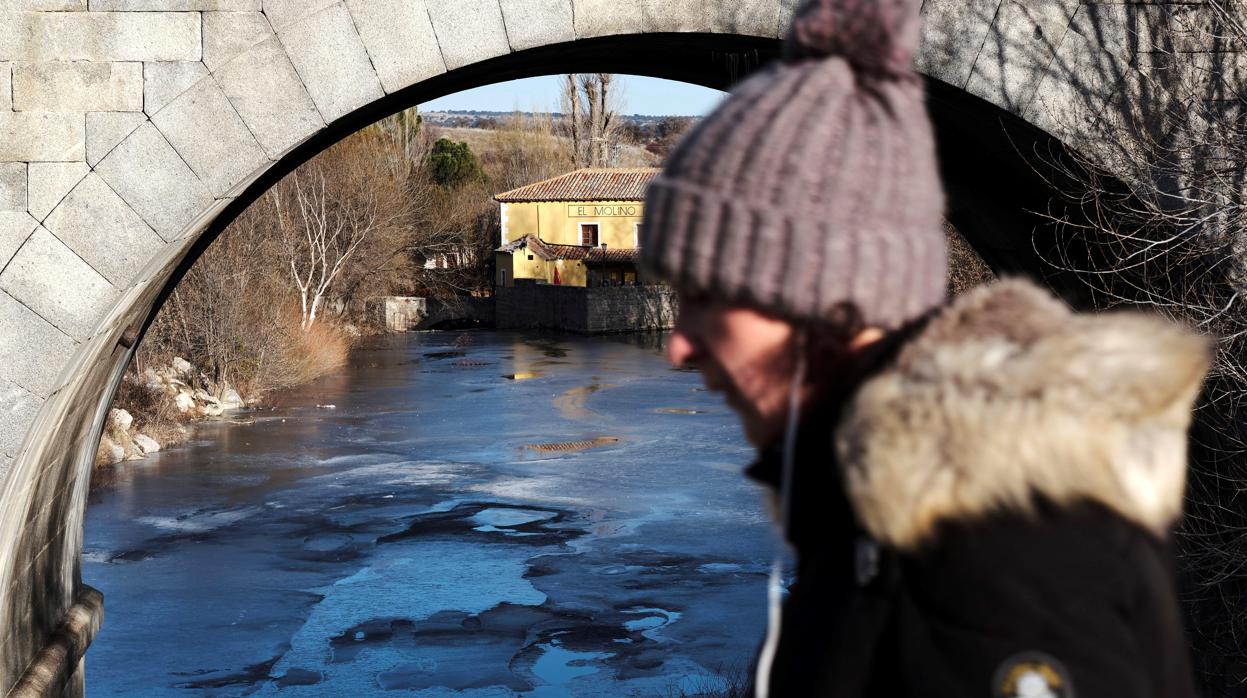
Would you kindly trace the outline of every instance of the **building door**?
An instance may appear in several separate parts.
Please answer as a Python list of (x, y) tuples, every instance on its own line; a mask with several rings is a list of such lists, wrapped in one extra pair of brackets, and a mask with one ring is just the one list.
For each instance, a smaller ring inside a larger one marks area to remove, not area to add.
[(585, 246), (596, 247), (598, 243), (599, 224), (595, 223), (580, 223), (580, 244)]

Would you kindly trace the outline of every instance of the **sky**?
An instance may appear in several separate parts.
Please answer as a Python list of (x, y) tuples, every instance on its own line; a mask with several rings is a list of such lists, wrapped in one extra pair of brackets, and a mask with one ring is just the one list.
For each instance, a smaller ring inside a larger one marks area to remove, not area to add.
[[(480, 110), (485, 111), (559, 111), (559, 90), (562, 76), (552, 75), (517, 80), (489, 85), (452, 94), (420, 105), (422, 111)], [(676, 81), (622, 74), (619, 79), (623, 86), (620, 112), (626, 114), (699, 116), (708, 113), (724, 95), (720, 91)]]

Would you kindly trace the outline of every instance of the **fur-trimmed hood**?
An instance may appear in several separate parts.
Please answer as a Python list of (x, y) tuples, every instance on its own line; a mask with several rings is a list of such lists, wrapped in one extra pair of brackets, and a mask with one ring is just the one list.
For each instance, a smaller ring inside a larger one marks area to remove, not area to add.
[(1026, 281), (1008, 280), (971, 291), (948, 306), (899, 352), (895, 363), (867, 381), (848, 404), (836, 432), (835, 447), (850, 500), (863, 526), (879, 540), (904, 550), (928, 541), (942, 521), (970, 519), (1003, 510), (1029, 510), (1036, 493), (1058, 504), (1091, 499), (1162, 536), (1181, 513), (1187, 463), (1187, 432), (1193, 403), (1209, 364), (1209, 342), (1158, 318), (1135, 313), (1075, 314), (1045, 291)]

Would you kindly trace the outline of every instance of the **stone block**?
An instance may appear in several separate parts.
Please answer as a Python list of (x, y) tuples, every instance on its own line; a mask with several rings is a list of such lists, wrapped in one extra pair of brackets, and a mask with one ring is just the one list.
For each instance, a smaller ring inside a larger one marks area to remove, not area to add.
[(780, 0), (780, 7), (779, 11), (777, 36), (783, 38), (786, 34), (792, 18), (799, 3), (799, 0)]
[(127, 287), (145, 263), (163, 246), (164, 242), (98, 175), (90, 173), (76, 186), (44, 221), (44, 226), (100, 273), (117, 288)]
[(9, 457), (14, 456), (43, 403), (41, 399), (11, 382), (0, 379), (0, 452)]
[(1194, 99), (1199, 100), (1236, 101), (1247, 99), (1247, 53), (1235, 52), (1205, 52), (1201, 53), (1148, 53), (1139, 55), (1136, 64), (1151, 88), (1162, 90), (1180, 100)]
[(36, 229), (0, 275), (0, 289), (75, 339), (87, 339), (96, 323), (105, 313), (118, 291), (102, 276), (43, 227)]
[(574, 25), (577, 38), (589, 38), (599, 36), (641, 33), (642, 11), (639, 0), (573, 0)]
[(43, 221), (61, 201), (86, 175), (90, 168), (86, 163), (30, 163), (29, 168), (29, 212), (36, 220)]
[(328, 7), (342, 0), (263, 0), (263, 10), (273, 29), (278, 30), (318, 13)]
[(214, 72), (238, 55), (272, 36), (273, 32), (265, 15), (259, 12), (209, 12), (203, 14), (203, 62), (209, 70)]
[(38, 225), (37, 221), (24, 211), (9, 211), (0, 213), (0, 271), (4, 268)]
[(1191, 4), (1165, 3), (1158, 11), (1154, 10), (1148, 15), (1153, 25), (1150, 34), (1154, 36), (1162, 36), (1167, 39), (1161, 46), (1153, 45), (1149, 50), (1170, 50), (1181, 53), (1202, 53), (1212, 51), (1235, 51), (1240, 49), (1242, 30), (1234, 25), (1246, 19), (1242, 3), (1226, 3), (1216, 8), (1210, 3)]
[(86, 113), (86, 162), (93, 167), (136, 129), (148, 120), (144, 113), (108, 112)]
[(83, 114), (28, 112), (0, 112), (0, 162), (11, 161), (81, 161), (85, 155), (85, 120)]
[(27, 198), (27, 184), (26, 179), (27, 167), (26, 163), (16, 162), (5, 162), (0, 164), (0, 212), (9, 211), (24, 212), (28, 209)]
[(965, 87), (982, 45), (992, 26), (1000, 0), (924, 0), (923, 9), (924, 21), (921, 48), (914, 64), (920, 72), (958, 87)]
[[(152, 118), (154, 124), (215, 197), (223, 197), (237, 184), (247, 179), (259, 169), (268, 164), (269, 160), (215, 81), (209, 78), (197, 84)], [(212, 138), (203, 138), (203, 124), (212, 124)]]
[(425, 0), (447, 68), (451, 70), (510, 52), (510, 45), (508, 41), (501, 8), (496, 0)]
[(643, 31), (652, 33), (706, 31), (710, 30), (708, 5), (716, 5), (715, 11), (722, 9), (712, 0), (641, 0), (642, 20)]
[(46, 397), (54, 390), (61, 369), (68, 364), (78, 345), (73, 339), (6, 293), (0, 292), (0, 355), (7, 359), (0, 366), (0, 378), (15, 383), (34, 395)]
[(321, 116), (277, 38), (274, 36), (237, 56), (214, 74), (215, 80), (270, 159), (275, 159), (325, 126)]
[(201, 56), (201, 37), (199, 14), (180, 12), (129, 13), (125, 12), (10, 12), (0, 14), (0, 61), (15, 60), (32, 61), (199, 61)]
[(1088, 10), (1077, 21), (1080, 31), (1089, 36), (1097, 35), (1101, 43), (1127, 55), (1156, 51), (1173, 52), (1200, 52), (1232, 49), (1230, 37), (1237, 35), (1232, 23), (1245, 19), (1238, 3), (1224, 3), (1221, 8), (1215, 8), (1202, 0), (1194, 2), (1162, 0), (1154, 2), (1084, 2)]
[(148, 116), (152, 116), (208, 75), (208, 71), (202, 62), (192, 61), (190, 62), (150, 62), (143, 65), (144, 84), (143, 93), (143, 110)]
[(1140, 36), (1146, 36), (1146, 32), (1140, 35), (1136, 22), (1139, 15), (1137, 8), (1130, 5), (1116, 4), (1098, 4), (1083, 6), (1071, 22), (1069, 30), (1081, 35), (1083, 42), (1093, 46), (1098, 45), (1124, 56), (1131, 56), (1137, 47)]
[(575, 40), (575, 31), (573, 23), (572, 0), (500, 0), (506, 30), (512, 50), (518, 51), (539, 46)]
[(0, 111), (7, 111), (12, 109), (12, 63), (0, 62)]
[(727, 3), (719, 2), (708, 2), (707, 7), (714, 32), (773, 38), (779, 33), (780, 0), (743, 0), (736, 2)]
[(277, 31), (296, 70), (325, 121), (330, 122), (385, 95), (345, 4), (339, 2), (297, 23)]
[(384, 89), (389, 93), (447, 71), (426, 3), (410, 0), (347, 0), (347, 6)]
[(1100, 21), (1104, 16), (1103, 6), (1082, 5), (1079, 9), (1035, 93), (1023, 114), (1027, 120), (1076, 149), (1093, 148), (1099, 115), (1128, 74), (1134, 71), (1119, 44), (1104, 45), (1096, 27), (1103, 27)]
[(212, 204), (213, 198), (206, 186), (200, 181), (174, 149), (151, 123), (145, 123), (132, 133), (96, 166), (96, 171), (164, 240), (172, 240), (180, 236), (187, 225)]
[(136, 62), (113, 62), (95, 63), (83, 61), (65, 62), (15, 63), (12, 77), (13, 107), (17, 111), (66, 112), (91, 111), (141, 111), (143, 106), (143, 65)]
[(67, 12), (87, 11), (87, 0), (10, 0), (7, 5), (0, 6), (0, 9), (10, 9), (17, 11)]
[(90, 8), (92, 12), (107, 11), (132, 11), (153, 12), (157, 11), (176, 12), (224, 11), (231, 12), (259, 11), (261, 7), (261, 0), (90, 0)]
[(995, 23), (987, 36), (966, 87), (968, 91), (1016, 114), (1023, 113), (1045, 75), (1078, 7), (1078, 0), (1046, 0), (1042, 2), (1024, 2), (1020, 0), (1005, 0), (1000, 6)]

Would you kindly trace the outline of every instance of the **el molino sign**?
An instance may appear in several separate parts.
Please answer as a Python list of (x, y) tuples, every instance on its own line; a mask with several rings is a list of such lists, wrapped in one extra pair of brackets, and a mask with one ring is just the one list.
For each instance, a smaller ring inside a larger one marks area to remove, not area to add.
[(643, 206), (639, 204), (623, 204), (619, 205), (568, 205), (568, 217), (588, 217), (592, 218), (609, 217), (638, 217), (642, 215)]

